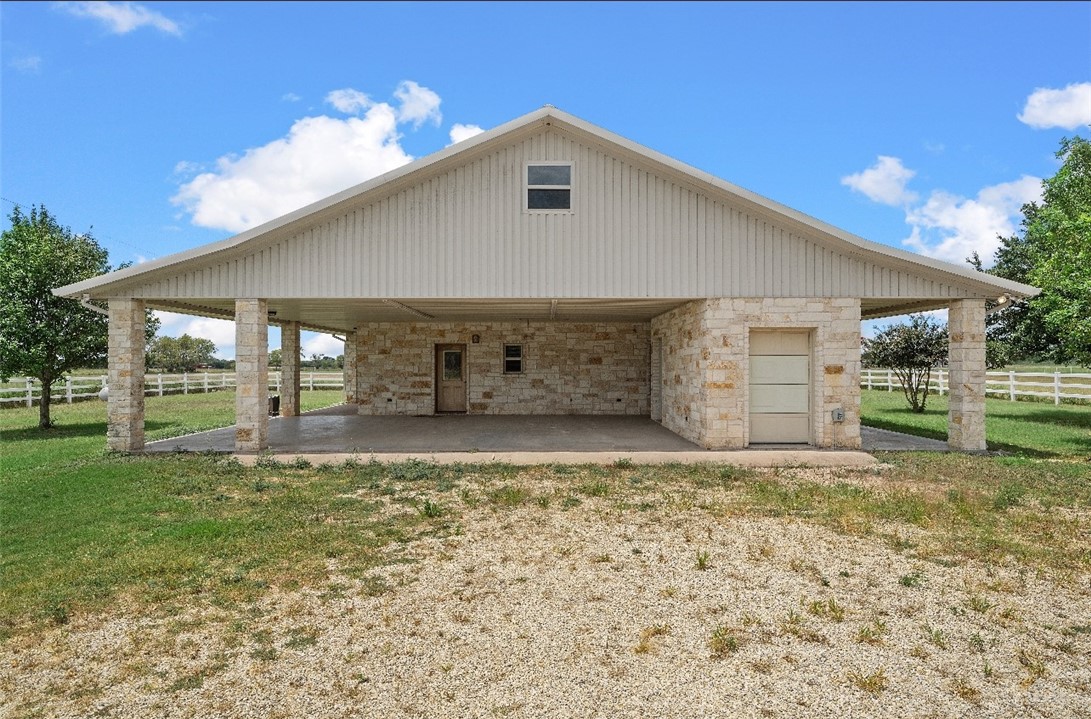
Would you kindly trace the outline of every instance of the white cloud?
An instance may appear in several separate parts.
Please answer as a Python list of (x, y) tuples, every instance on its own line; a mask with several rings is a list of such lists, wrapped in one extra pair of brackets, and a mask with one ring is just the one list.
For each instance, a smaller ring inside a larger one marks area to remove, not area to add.
[(366, 94), (357, 90), (350, 88), (346, 88), (332, 91), (328, 94), (325, 100), (339, 111), (346, 114), (355, 114), (368, 109), (374, 105), (374, 104)]
[(182, 31), (179, 25), (159, 12), (151, 10), (140, 4), (131, 2), (95, 2), (67, 2), (57, 3), (59, 7), (76, 16), (93, 18), (105, 24), (110, 31), (116, 34), (126, 34), (144, 26), (150, 26), (170, 35), (181, 36)]
[(9, 66), (20, 72), (31, 74), (40, 72), (42, 60), (41, 56), (33, 55), (14, 57), (9, 63)]
[(873, 201), (894, 206), (906, 204), (915, 201), (918, 197), (916, 193), (906, 189), (906, 185), (916, 172), (904, 167), (900, 158), (880, 155), (875, 165), (860, 172), (842, 178), (841, 183), (863, 194)]
[(332, 335), (326, 334), (304, 332), (301, 337), (301, 348), (305, 357), (309, 359), (311, 355), (318, 354), (333, 357), (344, 354), (344, 345), (343, 341), (335, 339)]
[(172, 202), (185, 208), (195, 225), (240, 232), (408, 163), (413, 159), (400, 145), (395, 110), (386, 103), (372, 105), (363, 117), (340, 119), (325, 116), (307, 117), (295, 122), (286, 136), (259, 147), (247, 150), (242, 156), (227, 156), (217, 159), (215, 171), (202, 173), (180, 187)]
[(1020, 121), (1036, 129), (1043, 129), (1056, 127), (1071, 130), (1091, 124), (1091, 82), (1069, 84), (1063, 89), (1037, 88), (1027, 99), (1023, 112), (1017, 116)]
[(401, 82), (394, 93), (395, 98), (401, 103), (398, 109), (398, 122), (412, 122), (414, 128), (418, 128), (426, 121), (431, 121), (434, 125), (438, 126), (442, 120), (442, 114), (439, 109), (441, 99), (435, 92), (412, 81)]
[(903, 241), (911, 249), (922, 254), (961, 265), (975, 250), (987, 265), (991, 263), (995, 251), (999, 245), (999, 236), (1010, 236), (1015, 232), (1021, 209), (1025, 203), (1041, 199), (1041, 179), (1025, 175), (1018, 180), (983, 188), (974, 199), (960, 197), (941, 190), (933, 191), (924, 204), (907, 210), (906, 221), (912, 228), (910, 237)]
[(303, 98), (295, 93), (289, 92), (282, 95), (281, 100), (287, 102), (298, 102)]
[(480, 134), (484, 132), (482, 128), (476, 125), (471, 125), (457, 123), (452, 126), (449, 134), (452, 145)]

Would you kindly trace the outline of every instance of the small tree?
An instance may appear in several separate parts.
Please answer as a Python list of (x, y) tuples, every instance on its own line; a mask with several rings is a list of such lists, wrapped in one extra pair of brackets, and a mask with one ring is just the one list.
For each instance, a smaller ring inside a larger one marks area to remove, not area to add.
[[(44, 208), (33, 207), (27, 216), (17, 206), (9, 216), (11, 227), (0, 235), (0, 379), (20, 374), (37, 378), (42, 385), (39, 428), (51, 427), (50, 402), (52, 386), (72, 370), (102, 362), (107, 352), (107, 318), (69, 299), (52, 295), (53, 288), (87, 279), (111, 271), (107, 251), (88, 234), (76, 235), (68, 227), (64, 227)], [(146, 332), (153, 336), (159, 322), (150, 316)]]
[(921, 413), (925, 411), (930, 375), (933, 368), (944, 363), (948, 355), (948, 329), (929, 315), (911, 315), (909, 324), (894, 325), (884, 328), (872, 339), (863, 339), (862, 361), (865, 367), (890, 368), (898, 378), (906, 398), (913, 412)]
[(195, 370), (198, 366), (211, 364), (217, 347), (211, 340), (191, 337), (187, 333), (178, 338), (166, 337), (154, 338), (148, 345), (148, 365), (172, 372), (189, 372)]

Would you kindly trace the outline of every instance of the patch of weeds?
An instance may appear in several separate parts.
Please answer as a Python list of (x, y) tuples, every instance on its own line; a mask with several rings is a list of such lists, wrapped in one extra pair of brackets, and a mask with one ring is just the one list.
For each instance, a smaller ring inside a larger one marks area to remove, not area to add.
[(296, 456), (287, 466), (293, 469), (302, 470), (311, 469), (313, 465), (309, 460), (302, 456)]
[(1031, 649), (1023, 648), (1017, 652), (1017, 658), (1020, 665), (1023, 666), (1027, 673), (1027, 677), (1021, 683), (1024, 687), (1028, 687), (1048, 674), (1048, 670), (1043, 659), (1035, 652)]
[(569, 476), (575, 473), (576, 469), (571, 466), (567, 465), (556, 465), (552, 467), (553, 473), (558, 476)]
[(639, 637), (639, 641), (632, 651), (638, 654), (644, 654), (652, 652), (655, 648), (652, 641), (655, 637), (664, 636), (670, 633), (671, 629), (669, 625), (665, 624), (648, 626), (641, 631)]
[(924, 637), (929, 643), (938, 648), (944, 650), (948, 649), (948, 643), (946, 638), (941, 630), (930, 625), (926, 624), (923, 628)]
[(297, 627), (290, 631), (288, 640), (284, 643), (283, 647), (287, 649), (301, 649), (307, 647), (316, 645), (318, 641), (318, 630), (308, 627)]
[(606, 497), (609, 493), (609, 486), (604, 480), (583, 483), (578, 489), (584, 495), (592, 497)]
[(885, 674), (885, 669), (881, 667), (874, 672), (867, 674), (854, 670), (849, 672), (847, 676), (850, 684), (861, 690), (871, 694), (878, 694), (887, 688), (889, 683), (888, 679)]
[(883, 643), (884, 639), (888, 632), (887, 624), (881, 620), (877, 620), (868, 625), (863, 626), (858, 630), (856, 642), (873, 645), (879, 645)]
[(761, 620), (754, 615), (748, 612), (744, 612), (741, 618), (741, 624), (745, 627), (750, 627), (755, 626), (761, 624)]
[(835, 622), (842, 622), (844, 619), (844, 608), (838, 604), (834, 597), (830, 597), (824, 600), (820, 600), (812, 601), (808, 606), (808, 610), (811, 614), (825, 618)]
[(431, 500), (426, 499), (417, 509), (424, 518), (435, 518), (442, 517), (446, 512), (445, 508), (440, 504)]
[(671, 586), (667, 586), (659, 592), (660, 596), (667, 598), (672, 598), (677, 595), (678, 591), (677, 587)]
[(786, 619), (780, 623), (780, 629), (782, 634), (789, 635), (808, 642), (822, 644), (828, 644), (828, 638), (824, 635), (806, 626), (802, 616), (793, 610), (789, 610)]
[(582, 504), (582, 500), (578, 497), (572, 495), (568, 495), (562, 500), (561, 507), (566, 510), (572, 508), (580, 506)]
[(391, 592), (393, 589), (387, 581), (381, 576), (365, 576), (360, 581), (360, 592), (368, 597), (377, 597)]
[(756, 562), (772, 558), (775, 554), (775, 547), (770, 543), (768, 539), (764, 539), (761, 544), (754, 545), (754, 544), (748, 546), (747, 554), (749, 559)]
[(63, 626), (69, 623), (70, 619), (70, 611), (67, 604), (63, 602), (55, 602), (47, 606), (45, 613), (50, 623), (56, 626)]
[(903, 536), (900, 533), (896, 532), (885, 537), (887, 545), (892, 549), (896, 551), (902, 551), (915, 548), (917, 543)]
[(902, 576), (899, 579), (899, 584), (908, 588), (919, 588), (924, 583), (924, 577), (922, 572), (918, 570)]
[(262, 477), (257, 477), (252, 483), (252, 490), (257, 493), (262, 493), (276, 486), (275, 484)]
[(952, 681), (951, 688), (952, 693), (970, 703), (976, 705), (980, 704), (981, 698), (981, 691), (959, 676)]
[(740, 647), (740, 640), (735, 630), (726, 625), (720, 625), (713, 632), (708, 642), (708, 646), (711, 653), (711, 657), (715, 659), (721, 659), (737, 652)]
[(475, 507), (481, 502), (477, 494), (468, 488), (461, 488), (458, 493), (461, 500), (465, 505), (471, 508)]
[(707, 570), (710, 565), (710, 553), (706, 550), (700, 550), (696, 552), (695, 568), (702, 571)]
[(967, 604), (968, 608), (976, 612), (983, 613), (985, 612), (993, 606), (987, 599), (979, 595), (972, 595)]
[(411, 458), (402, 462), (390, 463), (387, 467), (387, 476), (395, 480), (408, 481), (439, 480), (443, 474), (443, 468), (435, 462), (429, 462), (415, 458)]
[(267, 452), (263, 452), (258, 454), (255, 460), (254, 467), (261, 469), (279, 469), (284, 468), (284, 464), (278, 460), (275, 456)]
[(928, 659), (931, 655), (921, 644), (917, 644), (910, 650), (909, 654), (914, 657), (923, 660)]
[(1001, 484), (993, 498), (993, 509), (997, 511), (1004, 511), (1019, 504), (1026, 492), (1026, 488), (1021, 484), (1010, 482), (1005, 482)]
[(986, 644), (984, 638), (978, 633), (973, 633), (968, 639), (968, 643), (971, 650), (977, 653), (984, 653), (986, 649)]
[(225, 664), (221, 663), (209, 667), (206, 667), (191, 673), (182, 676), (174, 680), (165, 690), (169, 693), (197, 689), (203, 686), (204, 680), (225, 666)]
[(609, 563), (613, 561), (611, 555), (607, 553), (602, 554), (598, 555), (592, 560), (595, 563)]
[(551, 499), (549, 495), (544, 494), (536, 496), (534, 501), (540, 508), (544, 509), (548, 509), (551, 503)]
[(1010, 606), (1004, 608), (998, 615), (999, 618), (1006, 621), (1017, 622), (1021, 620), (1021, 616), (1017, 609)]
[(773, 670), (774, 666), (772, 661), (764, 659), (749, 661), (749, 665), (753, 671), (763, 674), (771, 674)]
[(983, 667), (982, 671), (983, 675), (986, 679), (991, 679), (995, 676), (995, 671), (988, 661), (983, 662)]
[(249, 655), (252, 658), (261, 661), (273, 661), (278, 658), (278, 654), (275, 648), (267, 645), (263, 645), (253, 648)]
[(614, 468), (625, 469), (632, 468), (634, 465), (631, 458), (623, 457), (616, 459), (613, 463)]
[(496, 505), (511, 507), (519, 506), (529, 499), (530, 493), (525, 489), (521, 487), (510, 485), (504, 485), (489, 492), (487, 496), (489, 502)]

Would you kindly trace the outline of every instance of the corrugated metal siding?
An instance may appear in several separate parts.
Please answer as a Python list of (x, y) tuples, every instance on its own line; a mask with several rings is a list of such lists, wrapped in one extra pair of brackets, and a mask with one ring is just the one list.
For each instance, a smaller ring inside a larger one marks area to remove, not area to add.
[[(126, 295), (145, 298), (288, 297), (582, 297), (586, 298), (740, 296), (965, 297), (968, 291), (845, 255), (667, 178), (655, 176), (642, 166), (618, 158), (555, 130), (546, 130), (336, 218), (242, 256), (125, 290)], [(574, 161), (573, 214), (528, 213), (522, 210), (524, 164), (539, 160)]]

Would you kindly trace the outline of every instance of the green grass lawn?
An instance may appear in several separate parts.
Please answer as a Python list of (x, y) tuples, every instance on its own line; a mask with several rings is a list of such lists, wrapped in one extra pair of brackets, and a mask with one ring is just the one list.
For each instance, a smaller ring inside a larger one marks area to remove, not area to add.
[[(1091, 456), (1091, 407), (1079, 405), (1059, 405), (1037, 402), (1013, 402), (989, 397), (986, 401), (986, 434), (989, 449), (1036, 457)], [(897, 388), (893, 393), (880, 390), (862, 390), (861, 414), (864, 425), (942, 440), (947, 438), (948, 396), (929, 395), (924, 414), (912, 412), (902, 392)]]
[[(404, 548), (415, 537), (456, 535), (465, 513), (554, 507), (577, 512), (592, 497), (635, 521), (648, 509), (707, 512), (711, 521), (728, 522), (735, 516), (785, 517), (908, 547), (898, 526), (913, 530), (912, 551), (923, 559), (939, 561), (1015, 561), (1051, 574), (1070, 575), (1091, 571), (1091, 472), (1084, 458), (1056, 449), (1063, 444), (1047, 430), (1023, 435), (1021, 457), (923, 453), (883, 453), (882, 483), (858, 482), (873, 470), (836, 470), (832, 481), (816, 481), (803, 467), (756, 471), (717, 465), (518, 467), (500, 464), (440, 466), (422, 462), (387, 465), (353, 462), (315, 468), (302, 460), (283, 465), (267, 460), (246, 468), (230, 457), (203, 455), (126, 456), (104, 452), (104, 405), (86, 403), (57, 407), (58, 428), (42, 432), (35, 429), (37, 410), (24, 408), (1, 411), (0, 536), (0, 639), (67, 622), (74, 616), (108, 611), (169, 612), (197, 603), (237, 613), (241, 621), (261, 621), (247, 612), (271, 588), (309, 587), (332, 595), (343, 589), (330, 574), (330, 561), (342, 575), (364, 579), (375, 566), (407, 561)], [(231, 392), (148, 399), (148, 438), (162, 438), (231, 422), (234, 398)], [(1039, 415), (1037, 420), (1059, 434), (1072, 432), (1069, 413)], [(338, 392), (304, 392), (304, 408), (337, 401)], [(381, 580), (367, 580), (375, 594), (388, 590)], [(1015, 406), (1052, 413), (1052, 406)], [(867, 412), (877, 404), (869, 392)]]

